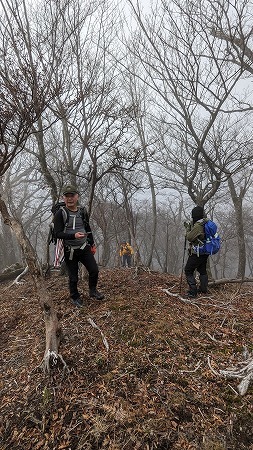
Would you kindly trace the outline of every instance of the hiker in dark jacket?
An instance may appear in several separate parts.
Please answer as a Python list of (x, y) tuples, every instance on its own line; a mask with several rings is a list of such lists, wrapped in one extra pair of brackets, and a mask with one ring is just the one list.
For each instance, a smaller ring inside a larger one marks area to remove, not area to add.
[(78, 207), (78, 202), (79, 194), (77, 188), (72, 185), (67, 185), (63, 190), (63, 199), (65, 203), (68, 217), (68, 221), (64, 220), (64, 213), (61, 208), (56, 212), (54, 220), (54, 228), (56, 237), (63, 240), (64, 248), (64, 256), (69, 278), (69, 287), (71, 299), (76, 306), (81, 307), (83, 303), (78, 290), (78, 263), (81, 262), (86, 268), (89, 274), (89, 293), (90, 297), (99, 300), (103, 299), (105, 296), (97, 291), (98, 275), (99, 272), (97, 263), (94, 256), (96, 249), (89, 222), (89, 218), (86, 210)]
[[(206, 293), (208, 286), (207, 264), (208, 256), (207, 254), (199, 255), (195, 250), (194, 252), (193, 246), (196, 246), (202, 243), (205, 237), (204, 230), (204, 224), (207, 220), (205, 216), (203, 207), (197, 205), (192, 211), (192, 224), (185, 224), (186, 230), (186, 238), (189, 242), (189, 254), (187, 262), (185, 266), (185, 273), (187, 282), (189, 286), (188, 297), (196, 297), (198, 293)], [(196, 269), (199, 273), (200, 285), (198, 289), (194, 273)]]

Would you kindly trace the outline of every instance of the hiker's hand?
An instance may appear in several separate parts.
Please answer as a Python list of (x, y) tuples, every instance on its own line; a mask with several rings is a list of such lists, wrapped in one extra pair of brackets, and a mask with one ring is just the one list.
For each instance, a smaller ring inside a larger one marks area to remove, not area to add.
[(75, 232), (75, 238), (77, 239), (81, 239), (85, 237), (86, 235), (86, 234), (81, 232), (77, 232), (76, 234)]
[(91, 253), (94, 255), (96, 252), (96, 247), (94, 243), (91, 247)]
[(191, 223), (185, 221), (184, 224), (184, 226), (187, 232), (190, 231), (191, 231)]

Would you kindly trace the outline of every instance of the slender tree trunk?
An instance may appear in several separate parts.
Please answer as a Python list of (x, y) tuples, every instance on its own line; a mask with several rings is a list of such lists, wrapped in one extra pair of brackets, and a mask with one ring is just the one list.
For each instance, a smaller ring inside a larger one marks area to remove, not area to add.
[(234, 205), (235, 215), (235, 225), (237, 233), (238, 249), (239, 257), (237, 275), (238, 278), (242, 278), (245, 276), (246, 264), (246, 250), (244, 230), (243, 215), (243, 210), (242, 206), (243, 198), (245, 193), (245, 189), (241, 188), (239, 196), (237, 195), (234, 183), (231, 177), (228, 180), (228, 184), (230, 191), (232, 200)]
[(52, 201), (54, 203), (58, 200), (57, 189), (57, 187), (55, 181), (48, 168), (46, 157), (46, 153), (44, 144), (44, 140), (43, 127), (42, 120), (40, 117), (37, 122), (37, 129), (34, 125), (33, 127), (34, 135), (37, 141), (38, 147), (38, 154), (37, 158), (38, 158), (41, 170), (42, 173), (50, 190)]
[(149, 253), (147, 257), (146, 266), (150, 268), (152, 263), (153, 255), (155, 247), (157, 226), (157, 206), (156, 197), (155, 186), (151, 171), (149, 166), (148, 159), (147, 149), (148, 145), (146, 141), (145, 132), (145, 127), (143, 122), (142, 111), (142, 105), (145, 111), (145, 101), (144, 97), (141, 102), (139, 97), (140, 93), (136, 91), (137, 87), (136, 82), (133, 82), (130, 86), (130, 90), (133, 104), (136, 104), (135, 111), (135, 119), (136, 123), (137, 131), (140, 141), (142, 150), (146, 173), (148, 177), (151, 194), (152, 204), (152, 225), (150, 231), (151, 236)]
[(168, 256), (169, 248), (169, 229), (168, 222), (167, 220), (166, 229), (166, 235), (165, 252), (165, 257), (164, 268), (163, 272), (166, 273), (168, 273), (168, 258), (169, 254)]
[(110, 259), (110, 243), (108, 237), (105, 232), (104, 234), (103, 232), (103, 248), (102, 252), (101, 265), (104, 267), (106, 267)]
[(57, 315), (48, 291), (45, 285), (45, 281), (34, 250), (29, 240), (25, 234), (22, 225), (15, 219), (9, 215), (5, 202), (0, 195), (0, 210), (4, 219), (4, 223), (10, 226), (15, 234), (21, 248), (34, 284), (35, 291), (44, 315), (46, 331), (46, 347), (44, 357), (44, 369), (48, 371), (50, 370), (51, 363), (56, 364), (58, 359), (58, 349), (61, 333), (58, 323)]
[(125, 199), (125, 208), (128, 227), (129, 235), (132, 248), (133, 246), (134, 253), (133, 258), (134, 266), (137, 267), (144, 264), (142, 264), (142, 259), (140, 253), (136, 238), (136, 225), (134, 222), (133, 212), (131, 207), (128, 201), (126, 192), (124, 188), (123, 187), (123, 191)]
[(146, 172), (148, 177), (151, 192), (152, 206), (152, 219), (153, 219), (151, 232), (151, 236), (150, 249), (149, 254), (147, 258), (147, 268), (151, 266), (152, 262), (156, 239), (157, 221), (157, 215), (156, 198), (155, 187), (152, 175), (149, 167), (148, 160), (147, 149), (147, 145), (145, 139), (143, 127), (141, 117), (139, 120), (137, 117), (137, 126), (143, 152)]

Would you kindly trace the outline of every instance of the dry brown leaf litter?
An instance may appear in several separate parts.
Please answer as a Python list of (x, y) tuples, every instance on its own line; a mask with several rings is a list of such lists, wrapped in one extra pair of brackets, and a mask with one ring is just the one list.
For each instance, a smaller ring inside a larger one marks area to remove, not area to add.
[(64, 336), (60, 351), (70, 372), (58, 367), (47, 377), (38, 368), (43, 357), (45, 343), (43, 318), (28, 274), (23, 285), (13, 285), (9, 291), (3, 292), (10, 282), (1, 283), (1, 391), (1, 449), (38, 450), (82, 449), (135, 450), (196, 449), (211, 450), (234, 449), (253, 449), (253, 388), (251, 384), (245, 396), (237, 394), (238, 380), (215, 375), (208, 364), (216, 371), (229, 368), (243, 361), (243, 350), (253, 351), (252, 332), (253, 286), (244, 284), (238, 293), (238, 285), (228, 285), (210, 290), (210, 297), (200, 297), (192, 303), (186, 303), (166, 292), (179, 293), (179, 277), (142, 270), (137, 276), (134, 269), (101, 269), (98, 288), (105, 293), (106, 299), (102, 302), (90, 301), (87, 297), (87, 280), (82, 281), (81, 286), (86, 299), (85, 306), (80, 310), (71, 305), (68, 295), (67, 279), (54, 272), (46, 282), (54, 298)]

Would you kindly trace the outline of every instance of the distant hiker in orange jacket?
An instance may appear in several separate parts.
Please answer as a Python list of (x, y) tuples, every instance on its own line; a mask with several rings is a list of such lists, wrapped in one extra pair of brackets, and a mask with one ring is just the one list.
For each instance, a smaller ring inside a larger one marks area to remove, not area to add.
[(120, 252), (119, 252), (121, 259), (122, 263), (122, 267), (131, 267), (132, 263), (132, 256), (134, 253), (133, 249), (130, 244), (126, 241), (123, 241), (120, 247)]

